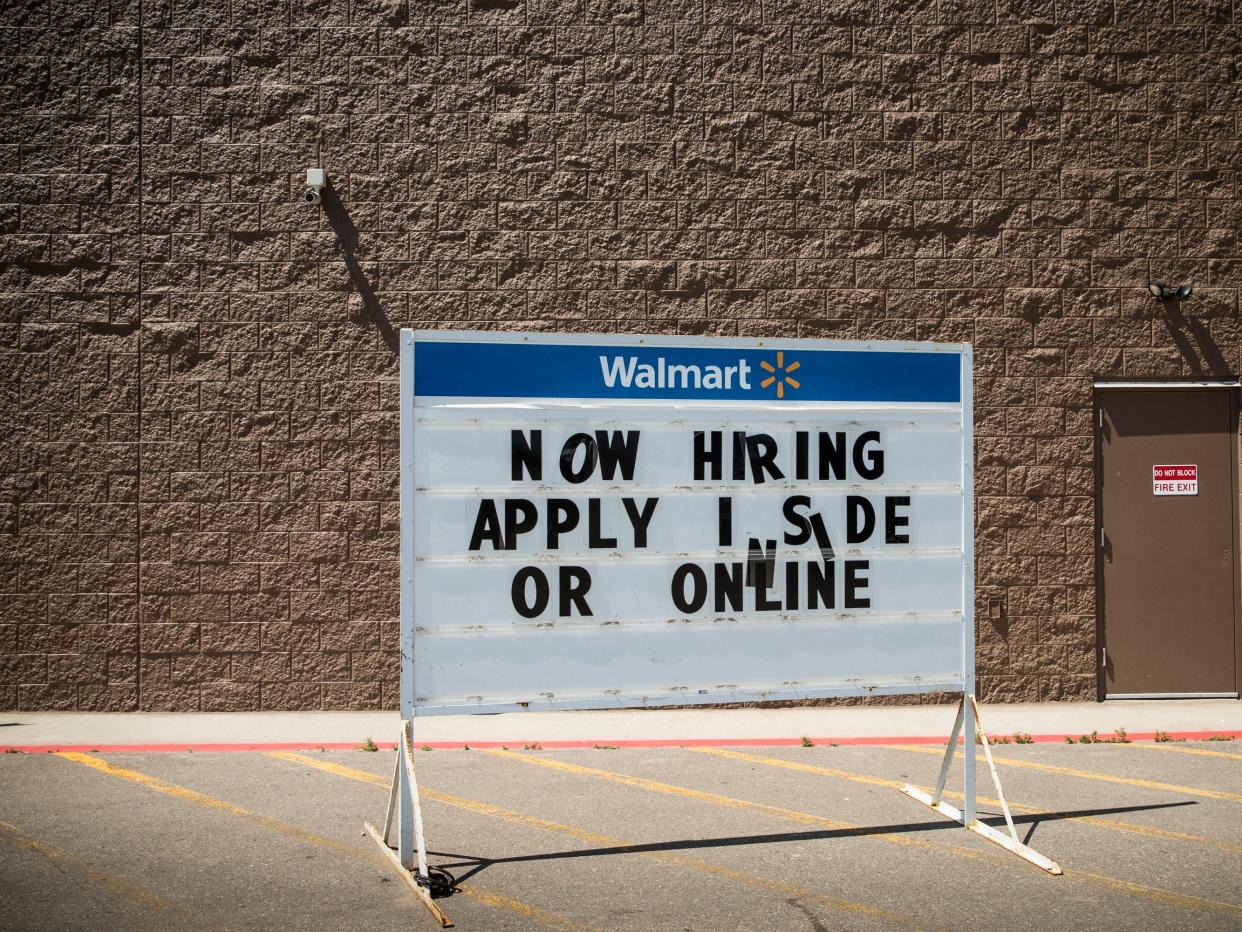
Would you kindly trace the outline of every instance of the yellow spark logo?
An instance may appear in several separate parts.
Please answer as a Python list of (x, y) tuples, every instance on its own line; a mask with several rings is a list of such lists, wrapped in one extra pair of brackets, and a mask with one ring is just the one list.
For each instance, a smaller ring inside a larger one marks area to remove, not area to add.
[[(785, 366), (783, 351), (777, 351), (777, 361), (775, 367), (767, 361), (761, 361), (760, 365), (762, 369), (771, 374), (759, 384), (766, 389), (775, 383), (777, 396), (783, 399), (785, 392), (785, 385), (788, 384), (791, 389), (800, 389), (800, 383), (789, 375), (800, 367), (800, 362), (794, 361)], [(778, 376), (777, 372), (784, 373), (783, 376)]]

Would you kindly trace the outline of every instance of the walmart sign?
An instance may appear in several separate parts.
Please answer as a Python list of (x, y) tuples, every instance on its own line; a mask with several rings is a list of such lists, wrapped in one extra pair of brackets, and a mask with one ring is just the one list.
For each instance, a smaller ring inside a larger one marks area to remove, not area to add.
[(402, 331), (401, 340), (402, 707), (406, 713), (622, 707), (963, 689), (969, 676), (972, 598), (970, 347), (959, 345)]
[(472, 398), (579, 398), (760, 401), (915, 402), (942, 403), (960, 401), (961, 368), (959, 355), (935, 350), (925, 343), (925, 350), (857, 349), (858, 344), (829, 348), (805, 340), (761, 346), (754, 340), (741, 347), (722, 340), (720, 347), (665, 338), (623, 345), (571, 340), (553, 335), (537, 340), (532, 336), (515, 336), (502, 341), (482, 334), (476, 342), (456, 339), (448, 338), (415, 342), (415, 394), (421, 396)]

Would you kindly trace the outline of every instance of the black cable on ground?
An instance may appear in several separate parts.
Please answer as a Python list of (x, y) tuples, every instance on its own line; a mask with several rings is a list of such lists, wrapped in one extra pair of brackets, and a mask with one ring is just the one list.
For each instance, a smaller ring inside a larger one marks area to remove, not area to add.
[(428, 866), (428, 877), (416, 876), (417, 883), (421, 886), (428, 889), (433, 898), (438, 898), (450, 896), (457, 890), (457, 881), (450, 872), (440, 867)]

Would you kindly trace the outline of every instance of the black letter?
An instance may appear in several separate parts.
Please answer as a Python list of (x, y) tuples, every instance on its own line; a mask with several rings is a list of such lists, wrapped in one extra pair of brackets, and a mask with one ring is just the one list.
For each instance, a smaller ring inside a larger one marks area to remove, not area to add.
[[(679, 611), (685, 614), (692, 614), (698, 611), (703, 605), (707, 597), (706, 575), (697, 564), (687, 563), (678, 567), (674, 574), (671, 590), (673, 600)], [(688, 599), (685, 594), (685, 582), (688, 575), (693, 580), (694, 590)]]
[[(549, 587), (546, 577), (539, 568), (528, 566), (518, 571), (513, 580), (511, 587), (511, 598), (515, 610), (524, 617), (529, 619), (537, 617), (545, 610), (549, 597)], [(526, 584), (529, 579), (535, 582), (535, 596), (533, 602), (528, 602), (526, 598)]]
[(718, 497), (718, 530), (719, 546), (724, 547), (732, 545), (732, 499), (728, 497)]
[[(882, 449), (877, 449), (867, 454), (864, 448), (868, 442), (880, 443), (880, 434), (876, 431), (868, 431), (859, 436), (854, 445), (853, 452), (853, 460), (855, 471), (865, 479), (872, 480), (879, 478), (884, 472), (884, 457)], [(866, 461), (863, 460), (866, 453)]]
[(511, 430), (511, 479), (519, 482), (522, 478), (522, 469), (525, 468), (531, 479), (542, 480), (542, 430), (532, 430), (529, 442), (522, 430)]
[(614, 537), (602, 537), (600, 533), (602, 522), (601, 508), (602, 500), (598, 498), (590, 498), (588, 502), (588, 520), (589, 548), (594, 549), (615, 549), (619, 541)]
[(839, 480), (845, 478), (846, 467), (845, 462), (845, 432), (837, 432), (835, 436), (835, 443), (830, 434), (820, 431), (819, 436), (819, 461), (818, 476), (821, 481), (829, 479), (829, 467), (834, 478)]
[(623, 498), (622, 503), (631, 522), (634, 535), (634, 547), (647, 547), (647, 534), (649, 525), (659, 500), (658, 498), (647, 498), (641, 512), (637, 511), (634, 500), (630, 498)]
[(582, 616), (591, 616), (592, 613), (585, 598), (591, 587), (591, 578), (584, 568), (576, 566), (561, 566), (559, 576), (559, 613), (561, 617), (569, 617), (575, 608)]
[(824, 520), (821, 513), (817, 512), (811, 516), (810, 521), (816, 540), (821, 552), (821, 557), (825, 562), (834, 559), (834, 553)]
[(720, 563), (714, 564), (714, 610), (718, 613), (726, 611), (725, 600), (729, 602), (729, 611), (739, 612), (743, 610), (743, 596), (744, 582), (743, 565), (740, 561), (728, 564)]
[(633, 479), (640, 436), (640, 431), (627, 431), (623, 442), (620, 431), (613, 431), (610, 436), (606, 431), (596, 431), (595, 435), (603, 478), (611, 481), (619, 464), (624, 481)]
[(493, 499), (483, 499), (480, 504), (469, 546), (469, 550), (479, 550), (483, 541), (487, 540), (491, 542), (494, 550), (509, 549), (504, 546), (498, 513)]
[(777, 451), (776, 441), (769, 434), (757, 434), (752, 436), (748, 436), (746, 441), (752, 475), (752, 481), (756, 484), (761, 484), (765, 482), (764, 474), (765, 470), (773, 480), (783, 479), (784, 475), (774, 462)]
[(865, 590), (869, 584), (868, 578), (861, 574), (867, 572), (869, 568), (869, 560), (851, 560), (845, 562), (845, 585), (844, 608), (870, 608), (870, 600), (868, 596), (857, 594), (860, 589)]
[(807, 563), (807, 569), (808, 609), (814, 610), (818, 608), (822, 599), (824, 607), (830, 609), (835, 608), (835, 561), (828, 559), (821, 564), (814, 562)]
[(548, 510), (547, 543), (548, 549), (557, 549), (559, 545), (559, 536), (563, 533), (573, 530), (578, 524), (580, 515), (579, 510), (575, 503), (568, 499), (554, 498), (548, 500), (547, 505)]
[(799, 606), (798, 582), (799, 574), (799, 563), (794, 559), (786, 563), (785, 598), (785, 606), (787, 610), (797, 610)]
[(532, 502), (524, 499), (505, 500), (505, 550), (517, 550), (517, 537), (531, 530), (537, 525), (538, 513)]
[[(597, 451), (594, 440), (590, 435), (583, 433), (576, 433), (567, 440), (563, 447), (560, 459), (560, 472), (567, 481), (577, 484), (586, 480), (594, 470), (597, 460)], [(577, 470), (572, 466), (578, 447), (584, 447), (584, 454), (582, 466)]]
[[(851, 495), (846, 497), (847, 523), (847, 543), (857, 543), (865, 541), (871, 536), (875, 528), (875, 511), (870, 501), (863, 497)], [(861, 514), (861, 524), (858, 522)]]
[(896, 509), (900, 507), (909, 507), (911, 500), (910, 496), (885, 496), (885, 544), (902, 544), (909, 543), (910, 538), (908, 533), (898, 533), (897, 528), (909, 528), (909, 515), (897, 516)]
[(784, 533), (784, 543), (791, 545), (801, 545), (810, 540), (812, 532), (810, 522), (806, 516), (797, 513), (794, 509), (798, 507), (810, 508), (811, 498), (805, 495), (797, 495), (786, 498), (783, 507), (783, 513), (786, 521), (797, 529), (797, 533), (788, 532)]
[[(711, 464), (711, 481), (721, 481), (722, 474), (721, 431), (708, 432), (696, 431), (694, 435), (694, 479), (701, 482), (705, 477), (704, 464)], [(711, 440), (711, 449), (706, 448), (705, 439), (710, 436)]]
[(742, 481), (745, 477), (745, 445), (746, 433), (741, 431), (732, 432), (733, 446), (732, 477), (734, 481)]
[(770, 539), (766, 541), (766, 547), (761, 545), (758, 538), (749, 538), (746, 584), (757, 589), (771, 586), (774, 582), (777, 547), (777, 541)]
[(795, 479), (800, 480), (807, 480), (809, 476), (809, 437), (807, 431), (796, 431), (795, 436)]
[[(771, 545), (771, 552), (765, 561), (756, 564), (757, 568), (755, 574), (755, 611), (776, 611), (781, 609), (781, 599), (768, 599), (769, 590), (775, 585), (775, 571), (776, 541), (768, 541)], [(752, 539), (753, 544), (758, 542)]]

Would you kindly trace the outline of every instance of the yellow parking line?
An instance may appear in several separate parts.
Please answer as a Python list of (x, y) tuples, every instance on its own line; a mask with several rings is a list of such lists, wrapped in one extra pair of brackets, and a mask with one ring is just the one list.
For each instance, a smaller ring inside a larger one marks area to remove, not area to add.
[[(1097, 816), (1074, 816), (1074, 820), (1122, 832), (1160, 839), (1177, 841), (1209, 847), (1236, 854), (1242, 854), (1242, 844), (1185, 833), (1115, 820)], [(1023, 807), (1028, 811), (1035, 813), (1049, 812), (1031, 807)]]
[[(580, 840), (597, 844), (604, 843), (605, 837), (588, 831), (578, 829), (535, 816), (514, 812), (488, 803), (467, 799), (433, 789), (420, 784), (419, 791), (421, 797), (474, 812), (500, 818), (534, 828), (570, 835)], [(385, 789), (390, 788), (390, 781), (383, 776), (293, 752), (274, 751), (268, 752), (269, 756), (315, 768), (347, 778), (369, 783)]]
[(355, 847), (311, 833), (291, 824), (258, 813), (185, 787), (170, 783), (150, 775), (117, 766), (96, 755), (74, 752), (59, 752), (57, 756), (92, 768), (102, 773), (136, 783), (156, 792), (215, 810), (244, 818), (269, 830), (303, 842), (353, 855), (360, 853)]
[(482, 753), (509, 758), (529, 764), (579, 775), (589, 776), (644, 790), (691, 799), (733, 809), (756, 812), (800, 824), (837, 831), (843, 834), (875, 838), (908, 847), (936, 851), (948, 851), (973, 860), (984, 860), (1007, 864), (1009, 860), (990, 853), (929, 842), (897, 833), (876, 833), (864, 827), (812, 814), (654, 781), (639, 777), (586, 767), (555, 759), (522, 754), (504, 750), (486, 749)]
[(1242, 916), (1242, 906), (1226, 902), (1211, 900), (1091, 872), (1078, 870), (1071, 871), (1067, 869), (1065, 875), (1071, 879), (1084, 881), (1120, 893), (1133, 895), (1178, 908), (1219, 913), (1234, 917), (1235, 921)]
[[(1126, 785), (1169, 792), (1181, 795), (1190, 795), (1242, 803), (1242, 795), (1221, 791), (1112, 775), (1093, 771), (1088, 771), (998, 756), (994, 756), (994, 761), (999, 765), (1029, 769), (1104, 782)], [(896, 749), (905, 751), (943, 755), (944, 751), (935, 747), (929, 747), (902, 745), (891, 745)], [(955, 755), (959, 758), (963, 755), (959, 752)]]
[[(718, 795), (623, 774), (581, 766), (558, 760), (501, 750), (488, 749), (481, 752), (570, 773), (598, 778), (628, 786), (694, 799), (731, 808), (760, 812), (805, 824), (835, 826), (883, 840), (989, 862), (1008, 868), (1017, 866), (1020, 862), (992, 852), (980, 852), (908, 838), (894, 833), (872, 834), (870, 829), (826, 819), (810, 814)], [(1065, 876), (1073, 880), (1079, 880), (1117, 892), (1139, 896), (1157, 902), (1182, 908), (1222, 913), (1242, 918), (1242, 906), (1193, 896), (1090, 872), (1065, 869)]]
[(468, 884), (455, 888), (461, 893), (487, 906), (521, 915), (541, 925), (551, 928), (565, 929), (571, 932), (599, 932), (595, 927), (582, 925), (563, 916), (542, 909), (521, 901), (479, 888), (472, 884)]
[[(310, 757), (296, 752), (272, 751), (266, 752), (267, 756), (287, 761), (306, 765), (327, 772), (351, 779), (367, 782), (383, 788), (390, 788), (391, 780), (381, 775), (337, 764), (329, 760)], [(420, 795), (431, 798), (431, 791), (420, 786)]]
[[(333, 850), (371, 865), (376, 862), (376, 855), (347, 844), (306, 831), (294, 825), (247, 809), (228, 802), (141, 772), (116, 766), (97, 755), (72, 752), (60, 752), (57, 756), (67, 760), (86, 765), (102, 773), (130, 781), (162, 794), (246, 819), (266, 829), (306, 843)], [(555, 928), (582, 928), (566, 919), (525, 903), (471, 886), (459, 888), (460, 892), (488, 905), (516, 912)]]
[[(699, 753), (831, 777), (852, 782), (900, 789), (905, 783), (853, 772), (823, 767), (785, 759), (764, 757), (743, 752), (711, 747), (697, 747), (686, 749)], [(1242, 855), (1242, 844), (1146, 826), (1098, 816), (1076, 815), (1064, 818), (1126, 833), (1196, 844)], [(1010, 808), (1033, 814), (1056, 815), (1056, 811), (1010, 801)], [(989, 806), (1000, 806), (1000, 800), (979, 796), (976, 802)], [(963, 798), (963, 793), (946, 790), (943, 795), (957, 799)], [(931, 787), (920, 786), (924, 791), (931, 792)]]
[[(720, 878), (741, 885), (759, 889), (786, 898), (805, 899), (834, 910), (871, 917), (902, 927), (930, 928), (927, 920), (831, 896), (821, 892), (670, 852), (654, 850), (636, 850), (636, 855)], [(478, 814), (494, 817), (509, 822), (569, 837), (603, 847), (616, 848), (637, 847), (639, 842), (609, 836), (550, 820), (510, 810), (488, 803), (468, 799), (420, 786), (420, 794), (424, 798)], [(382, 776), (293, 752), (270, 752), (270, 756), (316, 768), (347, 778), (369, 783), (388, 789), (389, 781)]]
[[(686, 750), (730, 759), (763, 764), (768, 766), (827, 776), (864, 784), (899, 789), (907, 785), (909, 781), (898, 781), (852, 772), (823, 767), (785, 759), (766, 757), (717, 747), (693, 747)], [(987, 802), (981, 798), (978, 802)]]
[(1192, 755), (1222, 758), (1242, 761), (1242, 754), (1234, 754), (1220, 751), (1197, 748), (1182, 747), (1174, 743), (1145, 743), (1132, 743), (1117, 746), (1135, 749), (1166, 751)]
[(178, 914), (183, 920), (194, 918), (187, 910), (146, 888), (103, 870), (93, 863), (79, 858), (61, 849), (24, 832), (8, 822), (0, 821), (0, 836), (6, 839), (17, 848), (34, 852), (71, 872), (78, 874), (94, 885), (141, 908), (156, 912)]

